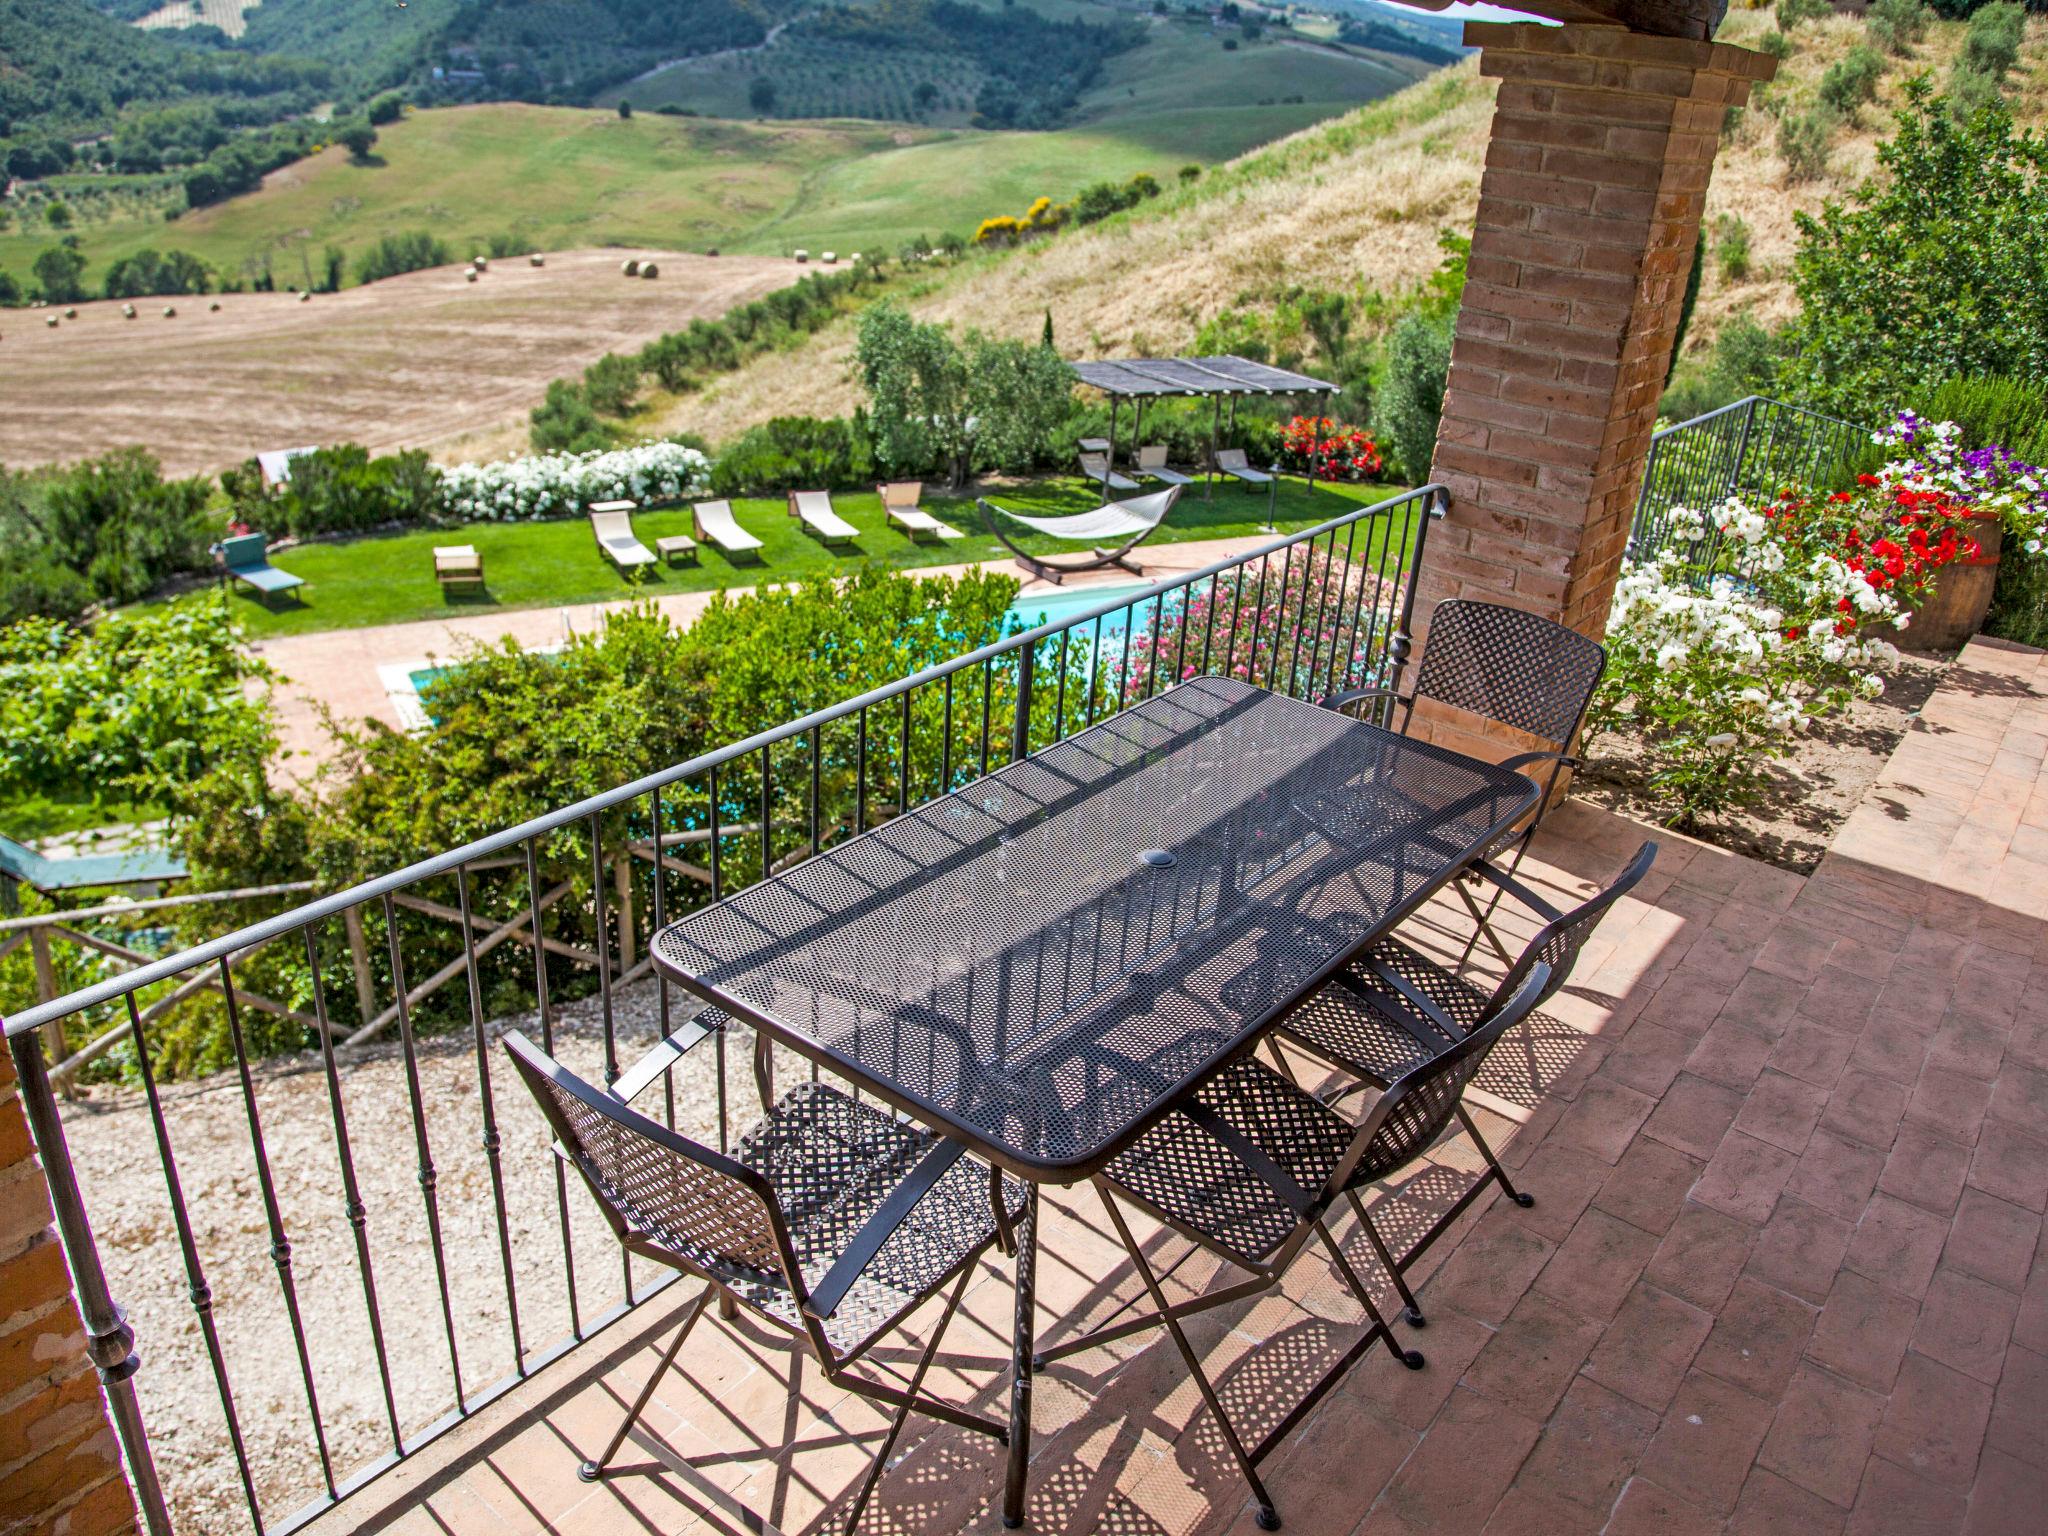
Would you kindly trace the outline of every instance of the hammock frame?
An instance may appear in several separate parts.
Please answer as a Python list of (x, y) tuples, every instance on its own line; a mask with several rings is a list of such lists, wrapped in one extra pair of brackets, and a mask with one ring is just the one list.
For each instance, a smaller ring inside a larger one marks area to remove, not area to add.
[[(1038, 518), (1013, 512), (983, 498), (977, 498), (977, 507), (986, 530), (1031, 574), (1057, 585), (1068, 575), (1115, 566), (1141, 576), (1144, 569), (1128, 556), (1162, 527), (1184, 488), (1171, 485), (1165, 490), (1127, 501), (1108, 501), (1094, 511), (1063, 518)], [(1064, 564), (1023, 550), (1003, 528), (997, 514), (1054, 537), (1065, 537), (1056, 524), (1084, 522), (1114, 508), (1139, 523), (1120, 543), (1094, 546), (1088, 556), (1068, 559)], [(1159, 504), (1156, 514), (1131, 509), (1153, 503)]]

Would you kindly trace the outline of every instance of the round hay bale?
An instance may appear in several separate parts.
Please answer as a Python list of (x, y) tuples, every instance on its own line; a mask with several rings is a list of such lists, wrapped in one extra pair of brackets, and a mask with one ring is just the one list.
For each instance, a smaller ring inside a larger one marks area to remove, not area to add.
[(545, 256), (539, 253), (535, 253), (529, 256), (530, 266), (534, 268), (542, 268), (545, 264)]
[(312, 296), (310, 291), (299, 293), (299, 302), (304, 303), (309, 302)]
[(209, 312), (220, 312), (222, 307), (219, 301), (215, 300), (209, 305)]
[(837, 260), (836, 252), (827, 250), (821, 253), (821, 263), (828, 265), (835, 264)]
[(623, 276), (630, 278), (639, 276), (640, 270), (640, 262), (636, 259), (628, 259), (622, 263), (621, 271)]
[(132, 320), (136, 318), (136, 311), (133, 305), (124, 303), (122, 307), (122, 313), (124, 318)]
[(75, 320), (78, 316), (78, 312), (75, 307), (67, 307), (64, 312), (64, 318), (68, 320)]
[(642, 266), (640, 276), (645, 279), (656, 279), (659, 275), (659, 267), (655, 262), (649, 261)]
[(808, 253), (806, 249), (799, 248), (794, 251), (794, 260), (800, 264), (808, 262)]
[(177, 312), (175, 306), (165, 305), (162, 312), (164, 318), (174, 318)]
[(49, 328), (58, 328), (60, 323), (59, 318), (54, 315), (50, 315), (46, 320), (46, 326)]
[(489, 268), (489, 262), (487, 257), (479, 255), (472, 259), (472, 265), (478, 272), (487, 272)]
[(471, 269), (465, 272), (466, 281), (472, 284), (476, 283), (478, 279), (478, 274), (476, 270)]

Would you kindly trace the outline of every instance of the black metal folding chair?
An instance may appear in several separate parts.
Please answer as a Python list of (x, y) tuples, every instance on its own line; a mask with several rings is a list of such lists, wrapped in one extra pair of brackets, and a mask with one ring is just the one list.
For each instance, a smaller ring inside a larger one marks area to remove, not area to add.
[[(1165, 1326), (1257, 1501), (1256, 1523), (1267, 1531), (1280, 1526), (1275, 1505), (1256, 1467), (1377, 1339), (1411, 1370), (1424, 1366), (1421, 1352), (1401, 1347), (1324, 1221), (1337, 1199), (1404, 1166), (1436, 1140), (1497, 1039), (1535, 1007), (1549, 976), (1540, 962), (1523, 974), (1519, 990), (1470, 1033), (1391, 1083), (1362, 1124), (1355, 1125), (1289, 1080), (1248, 1056), (1231, 1063), (1095, 1178), (1096, 1188), (1155, 1310), (1040, 1352), (1039, 1365), (1154, 1326)], [(1319, 1239), (1371, 1325), (1254, 1446), (1246, 1449), (1182, 1329), (1182, 1319), (1277, 1286), (1310, 1237)], [(1252, 1278), (1187, 1301), (1170, 1303), (1118, 1205), (1117, 1196), (1191, 1242), (1249, 1273)]]
[[(683, 1324), (602, 1453), (578, 1469), (586, 1482), (600, 1479), (627, 1437), (714, 1501), (747, 1516), (679, 1452), (634, 1426), (710, 1301), (744, 1306), (773, 1326), (806, 1342), (830, 1382), (897, 1409), (849, 1512), (845, 1531), (857, 1528), (872, 1489), (912, 1410), (1007, 1442), (1007, 1426), (929, 1397), (920, 1387), (979, 1257), (1007, 1237), (1024, 1204), (1025, 1188), (963, 1155), (961, 1148), (824, 1083), (804, 1082), (784, 1093), (726, 1155), (697, 1144), (566, 1070), (516, 1031), (505, 1046), (558, 1138), (558, 1151), (579, 1170), (623, 1248), (707, 1282), (685, 1312)], [(903, 1389), (848, 1372), (875, 1343), (950, 1284), (944, 1309)], [(620, 1082), (632, 1093), (659, 1074), (636, 1070)], [(666, 1041), (653, 1054), (656, 1068), (671, 1065), (677, 1049)]]
[[(1394, 938), (1383, 939), (1278, 1025), (1271, 1046), (1283, 1072), (1288, 1070), (1280, 1048), (1282, 1038), (1327, 1061), (1357, 1080), (1325, 1100), (1332, 1103), (1368, 1087), (1387, 1088), (1434, 1058), (1457, 1049), (1490, 1024), (1505, 1005), (1527, 992), (1527, 978), (1542, 970), (1548, 977), (1530, 1006), (1539, 1008), (1565, 984), (1584, 944), (1611, 906), (1641, 881), (1653, 864), (1658, 845), (1647, 840), (1609, 887), (1564, 914), (1506, 875), (1500, 878), (1546, 921), (1490, 994)], [(1420, 1328), (1425, 1318), (1405, 1278), (1405, 1272), (1493, 1180), (1520, 1206), (1533, 1205), (1532, 1195), (1517, 1189), (1461, 1103), (1454, 1112), (1487, 1164), (1487, 1171), (1398, 1259), (1393, 1255), (1355, 1187), (1346, 1191), (1357, 1217), (1402, 1296), (1407, 1322)]]
[[(1504, 889), (1520, 898), (1523, 890), (1502, 881), (1516, 874), (1531, 839), (1550, 808), (1562, 772), (1580, 766), (1571, 751), (1604, 670), (1607, 655), (1602, 645), (1554, 621), (1511, 607), (1468, 598), (1440, 602), (1430, 617), (1427, 640), (1412, 690), (1404, 696), (1392, 688), (1356, 689), (1324, 698), (1323, 706), (1392, 725), (1396, 705), (1401, 709), (1399, 732), (1408, 734), (1418, 699), (1433, 701), (1502, 723), (1550, 744), (1547, 749), (1523, 752), (1505, 759), (1503, 766), (1525, 771), (1547, 764), (1541, 798), (1523, 824), (1508, 831), (1467, 873), (1496, 887), (1483, 912), (1462, 879), (1455, 887), (1477, 925), (1460, 964), (1482, 935), (1505, 964), (1510, 957), (1489, 923)], [(1491, 861), (1512, 845), (1515, 854), (1504, 872)]]

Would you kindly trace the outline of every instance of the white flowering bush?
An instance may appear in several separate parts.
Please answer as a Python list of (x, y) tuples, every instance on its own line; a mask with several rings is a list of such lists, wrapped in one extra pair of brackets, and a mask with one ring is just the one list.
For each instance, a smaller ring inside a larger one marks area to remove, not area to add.
[(629, 499), (642, 503), (676, 501), (709, 493), (711, 462), (696, 448), (665, 441), (655, 441), (616, 451), (541, 455), (481, 464), (456, 465), (443, 472), (442, 489), (446, 514), (459, 521), (515, 521), (576, 514), (593, 501)]
[(1639, 743), (1649, 763), (1649, 783), (1672, 807), (1666, 823), (1683, 828), (1754, 799), (1763, 787), (1766, 764), (1786, 754), (1795, 732), (1856, 696), (1877, 697), (1900, 656), (1887, 640), (1826, 624), (1799, 626), (1755, 589), (1724, 573), (1699, 586), (1680, 552), (1668, 551), (1660, 562), (1624, 565), (1607, 629), (1608, 669), (1588, 720), (1587, 742), (1623, 732)]

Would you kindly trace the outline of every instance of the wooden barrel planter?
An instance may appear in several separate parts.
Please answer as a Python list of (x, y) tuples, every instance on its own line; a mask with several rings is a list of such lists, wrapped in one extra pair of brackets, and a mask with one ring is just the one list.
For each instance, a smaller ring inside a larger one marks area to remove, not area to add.
[(1894, 637), (1900, 644), (1914, 650), (1941, 651), (1958, 650), (1983, 627), (1991, 603), (2001, 551), (2002, 525), (1996, 513), (1983, 512), (1970, 514), (1970, 533), (1980, 546), (1978, 556), (1956, 561), (1938, 571), (1932, 597), (1913, 618), (1905, 633)]

